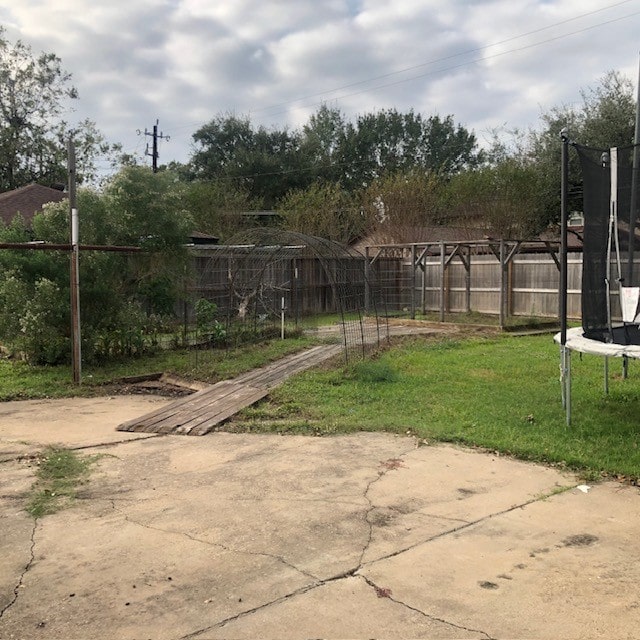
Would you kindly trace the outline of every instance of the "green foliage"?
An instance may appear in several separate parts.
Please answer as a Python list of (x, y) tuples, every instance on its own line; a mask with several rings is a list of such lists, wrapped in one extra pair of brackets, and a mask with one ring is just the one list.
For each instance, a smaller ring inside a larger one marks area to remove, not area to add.
[(227, 330), (224, 325), (216, 319), (218, 308), (214, 302), (202, 298), (197, 300), (195, 305), (196, 321), (199, 335), (204, 336), (210, 344), (223, 345), (227, 337)]
[[(83, 244), (143, 246), (146, 253), (131, 254), (82, 251), (80, 258), (82, 349), (84, 362), (115, 357), (138, 356), (155, 345), (159, 325), (173, 313), (177, 296), (184, 288), (184, 278), (188, 275), (185, 241), (192, 228), (191, 218), (183, 207), (182, 188), (169, 172), (154, 174), (149, 168), (125, 167), (99, 193), (86, 189), (79, 189), (80, 237)], [(0, 251), (0, 340), (11, 352), (23, 354), (31, 363), (57, 363), (68, 360), (70, 352), (69, 259), (64, 253), (37, 251)], [(22, 239), (29, 235), (36, 240), (64, 243), (68, 241), (68, 202), (50, 205), (34, 217), (31, 235), (18, 221), (6, 228), (0, 228), (0, 238)]]
[[(555, 221), (559, 220), (560, 204), (560, 169), (561, 147), (560, 130), (568, 128), (570, 139), (584, 145), (605, 149), (632, 144), (634, 135), (635, 109), (635, 97), (632, 83), (618, 72), (609, 71), (595, 87), (581, 91), (582, 103), (576, 106), (555, 106), (541, 115), (542, 127), (530, 132), (518, 154), (537, 174), (539, 207), (544, 211), (548, 220)], [(580, 182), (577, 157), (570, 153), (570, 182), (577, 186)], [(580, 210), (582, 201), (577, 197), (569, 206)]]
[(373, 180), (388, 174), (413, 170), (431, 172), (448, 177), (466, 168), (477, 166), (482, 161), (482, 153), (478, 151), (475, 136), (460, 125), (456, 126), (451, 115), (445, 117), (433, 116), (426, 118), (412, 111), (401, 113), (393, 108), (359, 116), (355, 123), (347, 126), (345, 145), (349, 156), (345, 156), (346, 176), (349, 186), (359, 188), (370, 185)]
[(407, 242), (415, 242), (417, 228), (443, 223), (443, 212), (441, 204), (442, 196), (446, 186), (442, 179), (434, 173), (414, 170), (386, 175), (374, 181), (364, 192), (362, 198), (362, 208), (364, 215), (375, 236), (376, 242), (382, 243)]
[(525, 164), (513, 158), (507, 158), (497, 164), (458, 174), (452, 178), (446, 189), (447, 210), (451, 220), (458, 226), (485, 226), (493, 236), (506, 239), (524, 239), (532, 237), (544, 229), (549, 221), (541, 202), (540, 194), (541, 188), (539, 172), (533, 166)]
[(285, 192), (301, 185), (298, 163), (299, 133), (286, 130), (260, 128), (254, 129), (249, 119), (230, 115), (219, 115), (192, 135), (197, 148), (191, 160), (194, 176), (201, 180), (212, 180), (223, 178), (230, 180), (241, 180), (248, 190), (251, 198), (259, 200), (264, 208), (271, 208)]
[(215, 179), (206, 181), (196, 180), (184, 184), (184, 205), (192, 216), (194, 230), (213, 235), (220, 238), (223, 242), (241, 231), (252, 223), (249, 217), (240, 214), (260, 208), (260, 204), (253, 201), (247, 191), (234, 182), (229, 180)]
[[(0, 134), (0, 192), (12, 189), (35, 182), (50, 184), (66, 181), (66, 143), (68, 124), (61, 119), (69, 107), (68, 102), (79, 98), (76, 89), (70, 84), (71, 75), (64, 70), (60, 59), (53, 53), (34, 54), (29, 46), (20, 41), (12, 45), (4, 38), (4, 29), (0, 26)], [(95, 178), (95, 160), (97, 156), (109, 153), (116, 149), (109, 146), (92, 121), (86, 120), (75, 127), (74, 132), (77, 148), (77, 168), (79, 181)]]
[(91, 467), (99, 458), (99, 456), (81, 456), (77, 452), (66, 449), (51, 447), (41, 454), (36, 460), (38, 466), (36, 475), (37, 479), (33, 487), (27, 505), (26, 510), (32, 517), (37, 518), (54, 513), (70, 505), (76, 497), (78, 487), (87, 481)]
[(336, 183), (321, 183), (315, 182), (307, 188), (289, 192), (280, 203), (279, 210), (283, 220), (283, 226), (287, 230), (326, 238), (340, 242), (347, 243), (361, 235), (365, 228), (365, 217), (353, 197)]
[(454, 123), (452, 116), (426, 118), (411, 111), (404, 113), (392, 109), (361, 115), (353, 122), (347, 122), (341, 111), (322, 105), (300, 130), (254, 128), (249, 118), (230, 115), (219, 115), (194, 134), (196, 149), (191, 159), (192, 176), (203, 181), (227, 180), (235, 188), (242, 183), (247, 190), (250, 198), (266, 208), (276, 205), (290, 192), (307, 190), (312, 184), (338, 184), (349, 192), (356, 193), (383, 175), (415, 169), (434, 172), (447, 177), (465, 168), (475, 166), (482, 160), (482, 153), (478, 151), (475, 136), (463, 127)]

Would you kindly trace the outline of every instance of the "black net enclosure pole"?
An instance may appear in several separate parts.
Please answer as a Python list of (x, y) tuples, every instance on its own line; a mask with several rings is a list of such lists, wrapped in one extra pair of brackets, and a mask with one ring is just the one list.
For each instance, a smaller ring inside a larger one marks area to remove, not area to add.
[(640, 169), (640, 65), (639, 71), (636, 106), (636, 112), (633, 155), (632, 166), (632, 177), (630, 201), (629, 216), (629, 235), (628, 258), (627, 277), (626, 286), (633, 286), (635, 227), (636, 229), (638, 198), (637, 200), (638, 180), (638, 172)]
[(570, 425), (571, 415), (571, 407), (570, 394), (571, 388), (569, 351), (566, 346), (567, 338), (567, 308), (568, 266), (567, 236), (568, 216), (568, 175), (569, 161), (568, 154), (569, 140), (567, 130), (563, 129), (561, 133), (562, 144), (561, 163), (561, 209), (560, 284), (560, 296), (559, 311), (561, 327), (560, 343), (561, 355), (561, 382), (562, 404), (566, 412), (566, 425)]
[(567, 322), (567, 298), (568, 276), (567, 272), (568, 266), (567, 237), (568, 215), (568, 149), (569, 141), (566, 129), (561, 131), (562, 142), (561, 169), (561, 237), (560, 292), (559, 311), (561, 327), (561, 344), (563, 348), (566, 344)]

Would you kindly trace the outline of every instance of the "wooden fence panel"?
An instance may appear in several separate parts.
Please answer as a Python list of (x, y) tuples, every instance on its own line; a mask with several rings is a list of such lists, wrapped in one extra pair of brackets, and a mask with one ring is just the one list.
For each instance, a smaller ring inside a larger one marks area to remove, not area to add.
[[(337, 287), (343, 302), (346, 298), (354, 309), (363, 307), (365, 299), (365, 260), (359, 257), (334, 259), (324, 263), (313, 257), (297, 258), (290, 264), (271, 267), (266, 277), (276, 285), (280, 285), (288, 307), (300, 317), (316, 314), (338, 312)], [(414, 276), (410, 255), (406, 252), (395, 257), (379, 257), (368, 268), (370, 283), (376, 290), (378, 298), (383, 300), (387, 312), (405, 314), (411, 311), (440, 311), (442, 275), (440, 256), (431, 254), (416, 268)], [(506, 304), (508, 315), (558, 318), (559, 298), (559, 272), (554, 260), (545, 253), (517, 254), (506, 269)], [(445, 311), (466, 312), (468, 303), (471, 311), (499, 315), (501, 277), (499, 260), (493, 255), (471, 255), (471, 266), (469, 275), (461, 260), (455, 257), (446, 268), (444, 280)], [(235, 304), (229, 290), (229, 274), (233, 267), (233, 257), (223, 253), (194, 257), (194, 280), (189, 289), (190, 301), (202, 297), (215, 301), (222, 311)], [(568, 262), (568, 292), (567, 311), (569, 319), (579, 319), (581, 315), (581, 289), (582, 255), (570, 254)], [(613, 316), (619, 316), (619, 304), (614, 290), (613, 301)], [(640, 278), (640, 260), (636, 267)], [(385, 313), (378, 303), (378, 312)], [(467, 295), (467, 278), (470, 290)]]

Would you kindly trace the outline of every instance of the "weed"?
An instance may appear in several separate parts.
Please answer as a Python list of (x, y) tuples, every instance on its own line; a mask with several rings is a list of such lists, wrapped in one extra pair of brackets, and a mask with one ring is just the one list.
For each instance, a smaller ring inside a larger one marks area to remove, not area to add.
[(82, 456), (72, 450), (51, 447), (45, 450), (37, 459), (38, 469), (36, 475), (37, 479), (33, 487), (26, 509), (32, 517), (37, 518), (54, 513), (66, 507), (74, 500), (78, 487), (87, 481), (91, 467), (101, 456)]
[(396, 382), (398, 378), (398, 375), (394, 368), (387, 361), (375, 360), (362, 360), (353, 365), (346, 371), (345, 376), (350, 379), (368, 383), (373, 383)]

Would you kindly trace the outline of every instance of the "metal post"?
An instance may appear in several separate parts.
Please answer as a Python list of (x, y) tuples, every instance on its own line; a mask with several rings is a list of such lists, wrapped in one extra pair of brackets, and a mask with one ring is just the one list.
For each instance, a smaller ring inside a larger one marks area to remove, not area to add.
[(68, 178), (70, 221), (71, 253), (70, 268), (70, 294), (71, 316), (72, 362), (72, 371), (73, 381), (76, 385), (81, 383), (81, 339), (80, 316), (79, 281), (79, 233), (78, 212), (76, 198), (76, 171), (75, 150), (74, 141), (71, 137), (68, 141)]
[(371, 303), (370, 296), (370, 285), (371, 271), (369, 257), (369, 249), (368, 245), (365, 249), (364, 276), (365, 280), (364, 285), (364, 306), (366, 314), (370, 314)]
[(465, 302), (466, 312), (470, 314), (471, 308), (471, 247), (467, 247), (467, 263), (465, 266)]
[(412, 266), (411, 277), (411, 290), (410, 305), (411, 319), (415, 320), (416, 310), (415, 296), (416, 290), (416, 245), (412, 243), (411, 248), (411, 262)]
[(284, 296), (282, 296), (280, 303), (280, 339), (284, 341), (284, 317), (286, 309), (284, 298)]
[(560, 286), (559, 315), (560, 319), (561, 379), (562, 404), (566, 411), (566, 425), (570, 426), (571, 416), (571, 391), (570, 368), (570, 351), (566, 348), (567, 334), (567, 293), (568, 283), (567, 274), (568, 270), (567, 233), (568, 209), (568, 151), (569, 139), (567, 130), (563, 129), (560, 134), (562, 141), (561, 166), (561, 232), (560, 255)]
[(446, 263), (445, 246), (444, 241), (440, 241), (440, 302), (440, 322), (445, 322), (445, 275)]
[(502, 238), (500, 241), (499, 253), (500, 269), (500, 283), (499, 306), (499, 325), (502, 330), (505, 324), (505, 243)]

